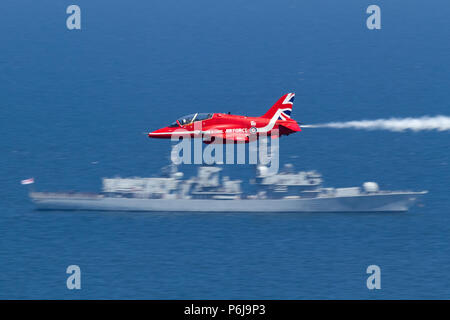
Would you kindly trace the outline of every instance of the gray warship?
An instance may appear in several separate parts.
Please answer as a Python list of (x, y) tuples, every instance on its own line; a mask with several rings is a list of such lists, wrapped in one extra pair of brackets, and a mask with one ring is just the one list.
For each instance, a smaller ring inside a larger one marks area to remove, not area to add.
[(187, 179), (173, 164), (165, 176), (146, 178), (137, 177), (127, 178), (104, 178), (102, 192), (97, 194), (50, 192), (31, 192), (29, 196), (39, 210), (78, 210), (171, 212), (374, 212), (407, 211), (426, 191), (381, 191), (376, 182), (364, 182), (361, 187), (333, 188), (322, 186), (322, 176), (315, 171), (305, 171), (295, 172), (293, 166), (288, 163), (280, 173), (269, 175), (267, 167), (260, 165), (256, 166), (256, 176), (248, 182), (256, 189), (250, 192), (242, 192), (242, 180), (233, 180), (222, 174), (223, 168), (216, 166), (199, 166), (197, 175)]

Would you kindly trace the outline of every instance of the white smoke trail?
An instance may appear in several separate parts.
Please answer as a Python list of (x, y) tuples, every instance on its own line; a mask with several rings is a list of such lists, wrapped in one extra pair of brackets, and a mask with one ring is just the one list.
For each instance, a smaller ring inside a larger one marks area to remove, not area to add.
[(432, 117), (426, 116), (418, 118), (395, 118), (371, 120), (366, 120), (342, 122), (335, 122), (320, 124), (300, 126), (302, 127), (311, 128), (332, 128), (341, 129), (346, 128), (366, 130), (386, 130), (400, 132), (407, 130), (416, 131), (429, 130), (446, 131), (450, 130), (450, 117), (441, 115)]

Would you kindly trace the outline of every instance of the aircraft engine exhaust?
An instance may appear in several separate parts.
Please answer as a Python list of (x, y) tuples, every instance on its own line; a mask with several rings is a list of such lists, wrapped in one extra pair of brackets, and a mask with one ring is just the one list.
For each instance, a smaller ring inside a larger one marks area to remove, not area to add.
[(397, 132), (401, 132), (409, 130), (414, 132), (427, 130), (446, 131), (450, 131), (450, 117), (441, 115), (436, 116), (425, 116), (418, 118), (391, 118), (387, 119), (365, 120), (341, 122), (333, 122), (320, 124), (306, 125), (301, 125), (302, 128), (322, 128), (345, 129), (372, 130), (385, 130)]

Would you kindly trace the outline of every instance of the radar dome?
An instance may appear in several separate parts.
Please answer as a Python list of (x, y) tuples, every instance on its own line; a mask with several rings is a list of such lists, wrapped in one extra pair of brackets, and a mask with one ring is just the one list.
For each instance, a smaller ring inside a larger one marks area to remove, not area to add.
[(173, 175), (174, 178), (182, 178), (184, 176), (183, 172), (175, 172)]
[(267, 175), (269, 169), (266, 166), (260, 165), (258, 167), (258, 172), (259, 176), (263, 177)]
[(375, 192), (379, 191), (379, 187), (377, 183), (375, 182), (365, 182), (363, 185), (364, 190), (367, 192)]

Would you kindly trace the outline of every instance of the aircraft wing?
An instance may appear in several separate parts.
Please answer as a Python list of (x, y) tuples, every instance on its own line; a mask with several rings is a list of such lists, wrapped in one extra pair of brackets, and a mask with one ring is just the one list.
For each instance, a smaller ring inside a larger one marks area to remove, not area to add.
[(203, 141), (203, 142), (208, 143), (210, 143), (213, 139), (216, 143), (218, 139), (219, 141), (220, 139), (223, 143), (238, 142), (249, 142), (249, 134), (247, 133), (218, 133), (214, 134), (209, 134), (204, 136)]

